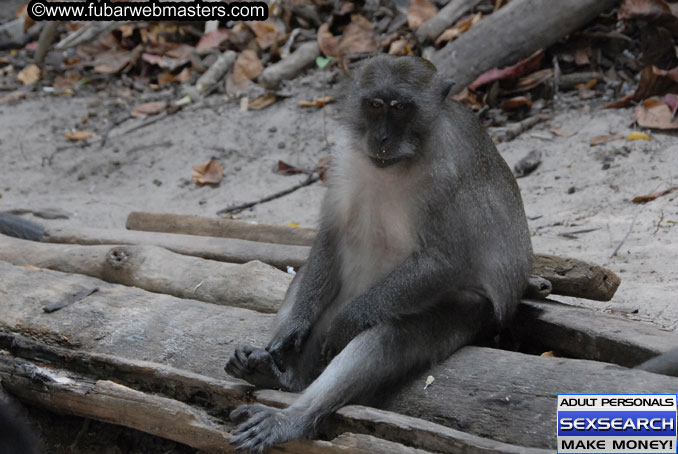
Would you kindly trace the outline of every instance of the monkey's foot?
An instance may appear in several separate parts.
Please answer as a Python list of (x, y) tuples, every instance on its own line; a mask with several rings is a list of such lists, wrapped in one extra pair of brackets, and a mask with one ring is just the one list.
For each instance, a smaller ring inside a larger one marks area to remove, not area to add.
[(249, 346), (238, 346), (224, 368), (227, 373), (233, 377), (242, 379), (258, 387), (274, 389), (281, 388), (286, 388), (281, 381), (282, 374), (275, 364), (272, 357), (266, 350)]
[(282, 410), (259, 404), (240, 406), (230, 414), (231, 420), (238, 420), (246, 416), (247, 420), (239, 426), (233, 433), (234, 437), (229, 443), (236, 446), (236, 451), (246, 451), (259, 454), (264, 452), (268, 448), (274, 445), (307, 437), (312, 434), (313, 427), (301, 413), (288, 409)]

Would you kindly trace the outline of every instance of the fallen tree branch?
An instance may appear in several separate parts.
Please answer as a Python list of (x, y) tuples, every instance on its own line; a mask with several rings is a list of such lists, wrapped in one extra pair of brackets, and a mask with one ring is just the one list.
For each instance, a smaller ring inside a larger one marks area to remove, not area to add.
[(206, 302), (250, 309), (262, 312), (276, 313), (293, 276), (258, 261), (253, 261), (241, 265), (197, 258), (174, 253), (157, 246), (89, 246), (41, 243), (22, 240), (0, 235), (0, 259), (18, 265), (30, 265), (70, 273), (76, 273), (98, 278), (108, 282), (137, 287), (153, 292), (173, 295), (182, 298), (191, 298)]
[(552, 293), (566, 296), (581, 297), (601, 301), (609, 301), (615, 293), (621, 282), (620, 278), (612, 271), (603, 267), (576, 259), (559, 257), (541, 254), (535, 254), (533, 269), (533, 274), (547, 279), (552, 285)]
[(555, 2), (551, 0), (512, 0), (508, 4), (479, 22), (458, 38), (433, 54), (432, 61), (442, 73), (451, 78), (458, 84), (452, 88), (455, 93), (461, 91), (483, 73), (493, 68), (506, 67), (532, 54), (539, 49), (548, 47), (562, 37), (578, 30), (601, 13), (609, 10), (618, 4), (620, 0), (572, 0)]
[(309, 186), (319, 180), (319, 177), (314, 175), (309, 175), (307, 179), (289, 188), (264, 197), (255, 201), (235, 205), (220, 210), (215, 214), (220, 215), (228, 213), (239, 212), (243, 210), (254, 206), (263, 203), (282, 197), (304, 187)]
[(266, 88), (273, 89), (278, 87), (283, 80), (288, 80), (294, 78), (307, 67), (314, 63), (316, 59), (320, 54), (320, 49), (316, 40), (303, 44), (287, 57), (267, 67), (258, 78), (259, 84)]
[(253, 222), (221, 218), (210, 218), (188, 215), (145, 212), (132, 212), (127, 216), (126, 229), (133, 230), (155, 232), (176, 233), (190, 235), (235, 238), (252, 241), (305, 246), (311, 246), (315, 238), (315, 230), (309, 228), (263, 224)]

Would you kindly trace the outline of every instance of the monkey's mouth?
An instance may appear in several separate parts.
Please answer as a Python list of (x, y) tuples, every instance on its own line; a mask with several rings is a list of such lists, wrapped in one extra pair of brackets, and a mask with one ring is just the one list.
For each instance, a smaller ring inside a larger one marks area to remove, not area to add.
[(381, 168), (385, 168), (393, 165), (405, 159), (405, 157), (401, 156), (402, 157), (398, 157), (386, 159), (380, 158), (370, 157), (370, 159), (374, 164), (376, 167)]

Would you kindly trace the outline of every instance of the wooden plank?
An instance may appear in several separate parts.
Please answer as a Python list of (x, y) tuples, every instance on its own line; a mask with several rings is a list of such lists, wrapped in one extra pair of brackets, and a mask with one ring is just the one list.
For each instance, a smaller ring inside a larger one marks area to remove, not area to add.
[[(141, 290), (113, 285), (80, 275), (71, 275), (45, 270), (32, 270), (0, 263), (0, 331), (20, 333), (51, 345), (59, 345), (131, 359), (152, 361), (219, 379), (225, 378), (222, 368), (237, 343), (264, 345), (268, 338), (272, 316), (242, 309), (220, 306), (145, 292)], [(383, 409), (445, 425), (454, 429), (512, 444), (549, 448), (554, 446), (555, 398), (556, 393), (676, 392), (678, 379), (589, 361), (536, 357), (484, 348), (467, 347), (396, 393)], [(78, 288), (96, 286), (100, 291), (49, 315), (41, 310), (46, 301), (51, 303)], [(423, 391), (425, 378), (430, 374), (436, 379), (433, 385)]]
[(133, 212), (128, 215), (125, 228), (132, 230), (218, 237), (235, 238), (252, 241), (305, 246), (312, 246), (316, 234), (314, 229), (299, 227), (266, 224), (222, 218), (210, 218), (190, 215), (144, 212)]
[(246, 308), (258, 311), (272, 313), (276, 312), (292, 279), (291, 275), (259, 261), (254, 261), (243, 264), (233, 264), (178, 254), (156, 246), (89, 246), (43, 243), (17, 239), (0, 234), (0, 259), (16, 265), (29, 265), (71, 273), (83, 274), (113, 283), (137, 287), (153, 292), (161, 293), (213, 303)]
[(176, 253), (232, 263), (243, 263), (258, 260), (284, 270), (287, 266), (300, 267), (305, 261), (309, 252), (309, 247), (256, 242), (237, 239), (194, 236), (166, 233), (157, 233), (121, 230), (85, 228), (46, 228), (42, 238), (42, 242), (90, 245), (151, 245), (163, 247)]
[(579, 308), (552, 301), (522, 300), (514, 321), (515, 332), (524, 341), (546, 347), (567, 356), (615, 363), (627, 367), (631, 367), (656, 356), (674, 349), (678, 346), (678, 334), (661, 330), (651, 325), (614, 316), (585, 308)]

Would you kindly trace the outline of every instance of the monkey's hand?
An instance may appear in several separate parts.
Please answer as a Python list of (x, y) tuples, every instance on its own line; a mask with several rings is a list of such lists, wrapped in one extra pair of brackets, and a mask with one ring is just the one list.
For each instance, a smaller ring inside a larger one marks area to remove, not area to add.
[(298, 353), (300, 353), (304, 343), (310, 333), (311, 327), (310, 321), (305, 318), (297, 317), (291, 317), (284, 322), (273, 337), (266, 348), (276, 364), (281, 371), (285, 371), (283, 357), (285, 352), (292, 350)]
[(349, 302), (336, 316), (333, 320), (323, 346), (322, 357), (327, 365), (336, 355), (342, 351), (351, 340), (363, 331), (372, 326), (363, 318), (353, 316), (359, 311), (351, 311)]

